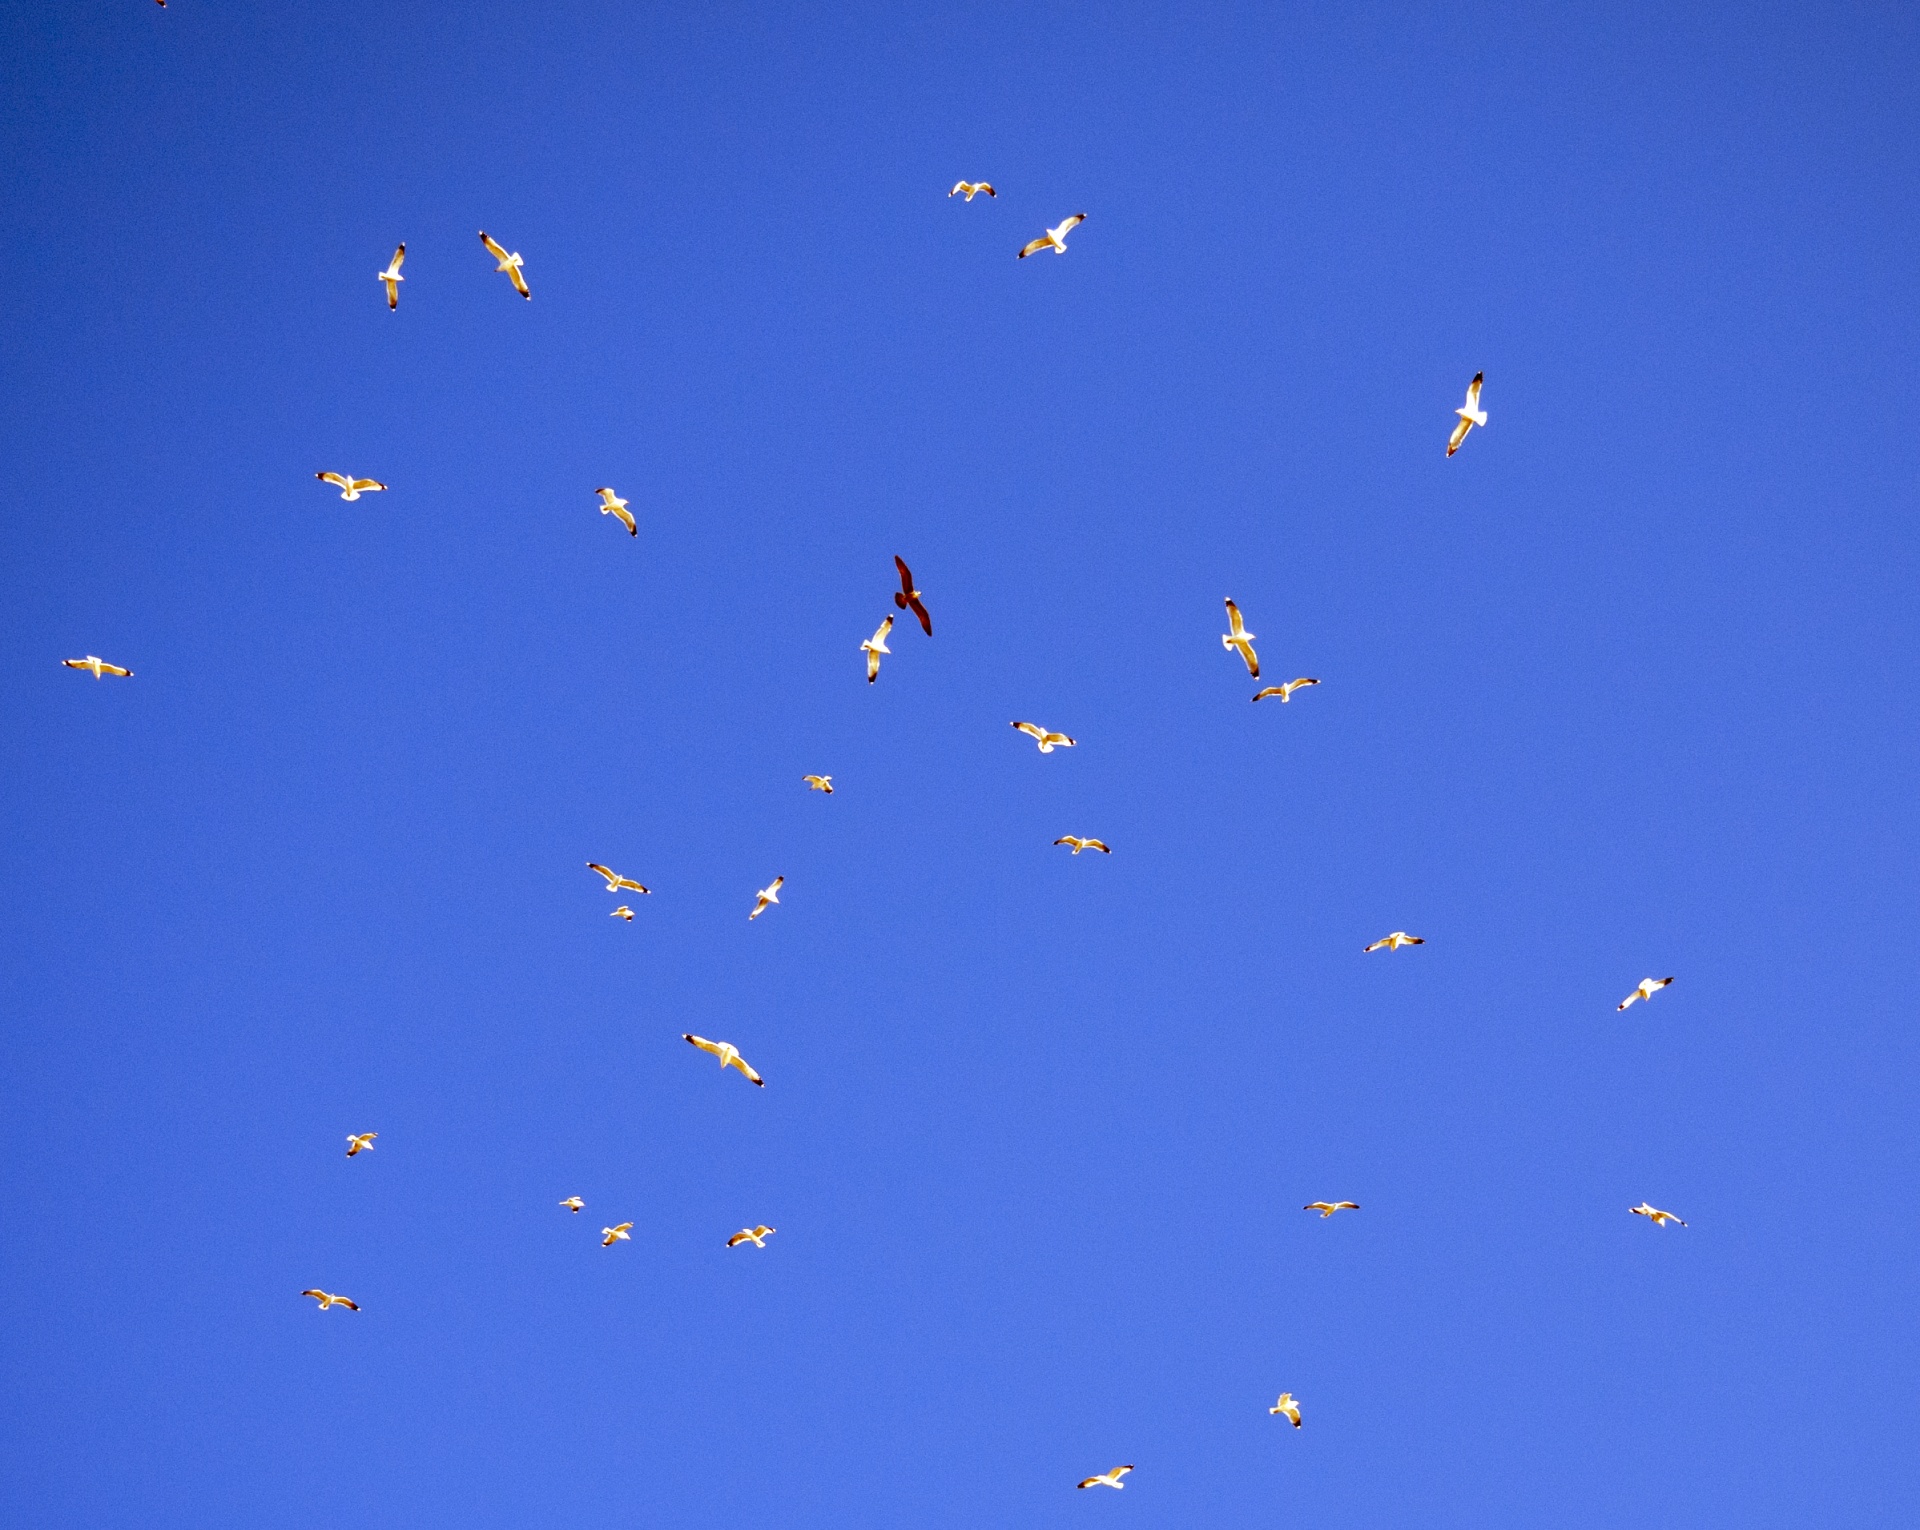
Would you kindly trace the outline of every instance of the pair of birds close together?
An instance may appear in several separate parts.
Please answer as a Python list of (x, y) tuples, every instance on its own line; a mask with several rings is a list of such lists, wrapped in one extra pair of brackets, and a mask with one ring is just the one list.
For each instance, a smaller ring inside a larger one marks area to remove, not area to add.
[[(608, 892), (631, 890), (645, 895), (650, 893), (650, 889), (602, 864), (589, 862), (586, 866), (605, 878)], [(784, 875), (775, 878), (771, 884), (757, 891), (755, 906), (748, 916), (751, 921), (768, 907), (779, 902), (778, 892), (784, 883)], [(634, 916), (633, 909), (623, 904), (612, 911), (612, 916), (631, 922)], [(818, 781), (827, 783), (821, 789), (831, 792), (830, 778), (807, 777), (808, 782)]]
[[(480, 231), (479, 236), (487, 250), (496, 260), (496, 270), (507, 275), (515, 289), (524, 298), (530, 299), (531, 295), (523, 273), (523, 259), (517, 252), (509, 253), (484, 231)], [(386, 268), (376, 273), (376, 279), (384, 283), (390, 311), (397, 311), (399, 288), (405, 279), (400, 271), (406, 256), (406, 243), (400, 242)]]
[[(1253, 645), (1258, 635), (1246, 630), (1242, 614), (1232, 598), (1227, 596), (1225, 604), (1230, 630), (1222, 636), (1223, 647), (1238, 653), (1246, 665), (1251, 678), (1260, 678), (1260, 664)], [(1301, 677), (1281, 685), (1263, 688), (1252, 697), (1253, 702), (1276, 696), (1285, 704), (1295, 690), (1320, 684), (1320, 680), (1310, 677)]]
[[(932, 636), (932, 623), (920, 591), (916, 588), (910, 569), (899, 556), (894, 558), (902, 588), (893, 594), (894, 605), (903, 610), (910, 610), (915, 614), (927, 636)], [(866, 656), (867, 680), (870, 685), (877, 680), (882, 656), (892, 653), (885, 642), (892, 629), (895, 618), (889, 614), (871, 637), (860, 644), (860, 649)]]

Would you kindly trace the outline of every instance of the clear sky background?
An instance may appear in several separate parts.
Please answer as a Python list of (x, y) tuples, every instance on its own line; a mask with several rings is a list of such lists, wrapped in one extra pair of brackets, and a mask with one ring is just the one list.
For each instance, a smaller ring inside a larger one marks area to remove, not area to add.
[[(1920, 1511), (1916, 1195), (1916, 418), (1920, 21), (1903, 6), (702, 7), (84, 2), (0, 11), (0, 397), (9, 452), (0, 497), (0, 1099), (0, 1520), (23, 1526), (1099, 1526), (1889, 1526)], [(914, 566), (936, 635), (899, 625), (875, 687), (856, 647), (889, 610), (896, 552)], [(1242, 604), (1272, 679), (1323, 679), (1282, 708), (1221, 647), (1224, 595)], [(761, 1091), (683, 1045), (683, 1030), (735, 1041), (768, 1081)], [(1445, 460), (1452, 411), (1478, 368), (1491, 424)], [(517, 299), (474, 237), (484, 227), (524, 255), (533, 301)], [(1013, 258), (1044, 225), (1085, 210), (1067, 257)], [(619, 923), (590, 858), (653, 887)], [(392, 491), (342, 504), (319, 469), (378, 476)], [(397, 315), (373, 277), (399, 239), (409, 251)], [(1080, 747), (1041, 758), (1012, 718), (1067, 730)], [(595, 512), (601, 483), (632, 500), (638, 539)], [(57, 664), (90, 652), (137, 671), (102, 683)], [(1072, 1485), (1121, 1461), (1138, 1465), (1121, 1494)], [(1660, 1231), (1626, 1211), (1644, 1197), (1692, 1222)], [(1670, 990), (1617, 1015), (1636, 980), (1673, 973)], [(753, 890), (781, 873), (782, 905), (749, 924)], [(1284, 1387), (1307, 1409), (1297, 1433), (1265, 1411)], [(1110, 859), (1050, 847), (1065, 832), (1106, 838)], [(757, 1220), (780, 1229), (764, 1251), (722, 1245)], [(1320, 1196), (1363, 1203), (1328, 1223), (1298, 1210)], [(1424, 948), (1362, 956), (1401, 927)], [(316, 1313), (315, 1284), (365, 1309)]]

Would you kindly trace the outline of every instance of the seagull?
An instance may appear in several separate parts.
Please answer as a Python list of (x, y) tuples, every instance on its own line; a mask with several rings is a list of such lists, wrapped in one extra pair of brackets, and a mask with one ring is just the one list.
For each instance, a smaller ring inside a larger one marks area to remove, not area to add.
[(350, 476), (329, 472), (318, 472), (314, 475), (318, 480), (329, 483), (342, 489), (341, 498), (346, 501), (356, 501), (364, 492), (385, 491), (388, 486), (381, 482), (368, 478), (355, 479)]
[(623, 904), (610, 912), (610, 917), (620, 918), (628, 922), (632, 922), (635, 916), (633, 911), (629, 905)]
[(1483, 372), (1477, 372), (1468, 387), (1464, 406), (1455, 411), (1459, 420), (1448, 440), (1446, 454), (1449, 458), (1456, 452), (1474, 426), (1486, 427), (1487, 415), (1479, 403), (1483, 380)]
[(134, 673), (129, 669), (108, 663), (96, 656), (89, 655), (79, 659), (62, 659), (62, 664), (66, 667), (90, 671), (97, 680), (108, 674), (130, 679)]
[(523, 260), (517, 252), (510, 254), (482, 230), (478, 235), (490, 254), (496, 259), (498, 271), (508, 275), (515, 288), (523, 298), (530, 299), (531, 294), (522, 272)]
[(1222, 636), (1223, 647), (1237, 650), (1246, 664), (1252, 678), (1259, 678), (1259, 665), (1257, 656), (1252, 645), (1256, 635), (1246, 630), (1240, 611), (1233, 600), (1229, 597), (1224, 600), (1231, 630)]
[(623, 889), (629, 889), (648, 895), (649, 889), (638, 882), (620, 875), (601, 863), (587, 863), (588, 868), (596, 872), (606, 879), (608, 892), (613, 892)]
[(584, 1201), (580, 1196), (574, 1195), (559, 1201), (559, 1205), (567, 1209), (573, 1214), (577, 1214), (584, 1209)]
[(761, 1224), (749, 1229), (744, 1229), (731, 1236), (727, 1241), (727, 1246), (731, 1248), (750, 1240), (757, 1248), (765, 1248), (764, 1238), (776, 1232), (774, 1228)]
[(1360, 1204), (1347, 1200), (1336, 1202), (1318, 1201), (1305, 1205), (1303, 1209), (1320, 1212), (1322, 1219), (1326, 1219), (1343, 1209), (1360, 1209)]
[(829, 795), (833, 794), (832, 776), (828, 775), (804, 775), (803, 780), (809, 788)]
[(895, 605), (901, 609), (911, 609), (918, 618), (926, 635), (932, 636), (931, 619), (922, 602), (920, 593), (914, 586), (909, 568), (899, 556), (894, 558), (903, 588), (893, 596)]
[(405, 257), (406, 247), (403, 241), (397, 247), (388, 267), (377, 274), (377, 278), (386, 284), (386, 289), (390, 311), (397, 310), (398, 294), (398, 286), (404, 279), (399, 273)]
[(1082, 850), (1091, 849), (1097, 850), (1104, 854), (1111, 854), (1110, 847), (1097, 838), (1083, 838), (1067, 835), (1053, 841), (1054, 845), (1071, 845), (1073, 855), (1077, 856)]
[(1125, 1485), (1120, 1479), (1135, 1468), (1130, 1464), (1115, 1467), (1107, 1472), (1090, 1477), (1077, 1483), (1079, 1490), (1097, 1486), (1106, 1486), (1116, 1489), (1122, 1489)]
[(348, 1134), (346, 1156), (351, 1157), (356, 1156), (363, 1151), (373, 1151), (373, 1139), (377, 1137), (378, 1132)]
[(784, 876), (778, 876), (765, 888), (757, 890), (755, 906), (749, 915), (750, 921), (755, 918), (769, 906), (779, 903), (777, 892), (784, 882)]
[(736, 1048), (731, 1043), (710, 1041), (694, 1035), (683, 1033), (683, 1040), (718, 1058), (723, 1068), (731, 1066), (737, 1069), (755, 1085), (764, 1087), (764, 1080), (744, 1059)]
[(866, 654), (867, 675), (868, 683), (872, 684), (877, 678), (881, 655), (891, 653), (885, 642), (895, 619), (891, 616), (887, 616), (871, 638), (858, 645)]
[(1044, 235), (1031, 241), (1020, 250), (1018, 258), (1023, 259), (1044, 249), (1051, 248), (1058, 254), (1066, 254), (1065, 236), (1087, 217), (1085, 213), (1077, 213), (1065, 219), (1055, 227), (1048, 229)]
[(1281, 1392), (1275, 1405), (1269, 1409), (1270, 1415), (1284, 1415), (1296, 1429), (1301, 1427), (1302, 1419), (1299, 1405), (1290, 1392)]
[(624, 1222), (611, 1227), (603, 1227), (602, 1247), (611, 1247), (616, 1241), (631, 1241), (630, 1236), (631, 1222)]
[(1684, 1220), (1671, 1213), (1655, 1208), (1643, 1201), (1639, 1206), (1629, 1208), (1631, 1213), (1645, 1216), (1656, 1226), (1663, 1227), (1670, 1221), (1684, 1227), (1688, 1225)]
[(1009, 725), (1035, 739), (1038, 743), (1039, 752), (1044, 754), (1052, 752), (1056, 746), (1074, 747), (1076, 740), (1062, 733), (1048, 731), (1032, 723), (1021, 721), (1014, 721)]
[(318, 1310), (323, 1311), (335, 1305), (355, 1311), (360, 1310), (358, 1304), (348, 1298), (316, 1289), (304, 1290), (300, 1295), (316, 1298), (318, 1302)]
[(1649, 1002), (1653, 994), (1667, 986), (1675, 979), (1671, 976), (1659, 979), (1645, 978), (1636, 987), (1617, 1007), (1617, 1011), (1623, 1011), (1637, 1000)]
[(1424, 938), (1410, 936), (1405, 931), (1396, 931), (1365, 947), (1363, 955), (1384, 948), (1395, 952), (1403, 946), (1412, 946), (1424, 944)]
[(602, 500), (601, 513), (614, 515), (625, 525), (632, 536), (637, 536), (637, 524), (635, 518), (628, 509), (628, 501), (618, 496), (611, 487), (601, 487), (594, 491)]
[(1320, 681), (1316, 678), (1302, 677), (1281, 685), (1266, 687), (1256, 693), (1252, 699), (1255, 703), (1265, 698), (1277, 696), (1283, 704), (1287, 702), (1294, 691), (1301, 688), (1318, 685)]
[(997, 195), (993, 186), (985, 182), (971, 183), (960, 179), (948, 193), (950, 199), (954, 195), (964, 193), (965, 199), (969, 204), (976, 194), (983, 193), (992, 198)]

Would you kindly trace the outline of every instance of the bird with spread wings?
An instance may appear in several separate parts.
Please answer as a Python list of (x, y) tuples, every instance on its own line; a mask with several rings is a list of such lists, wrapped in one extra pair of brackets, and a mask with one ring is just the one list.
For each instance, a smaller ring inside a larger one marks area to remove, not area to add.
[(904, 610), (911, 609), (917, 617), (926, 635), (931, 636), (932, 630), (931, 618), (922, 601), (921, 594), (915, 586), (909, 568), (899, 556), (895, 555), (894, 559), (901, 583), (902, 589), (894, 594), (893, 599), (897, 607)]
[(1424, 938), (1412, 936), (1403, 931), (1395, 931), (1365, 947), (1363, 955), (1382, 949), (1396, 951), (1403, 947), (1421, 945), (1425, 943)]
[(778, 891), (784, 883), (784, 876), (778, 876), (766, 887), (757, 891), (755, 905), (749, 916), (750, 921), (758, 917), (767, 907), (778, 904)]
[(345, 1297), (316, 1289), (308, 1289), (299, 1294), (317, 1299), (318, 1305), (317, 1310), (324, 1311), (337, 1305), (353, 1311), (361, 1310), (357, 1303)]
[(1071, 846), (1071, 853), (1076, 856), (1086, 849), (1097, 850), (1104, 854), (1111, 854), (1110, 847), (1097, 838), (1084, 838), (1071, 835), (1066, 835), (1053, 841), (1054, 846), (1065, 845)]
[(761, 1224), (749, 1229), (743, 1229), (729, 1237), (726, 1244), (730, 1248), (735, 1247), (744, 1242), (751, 1242), (758, 1248), (765, 1248), (764, 1238), (775, 1233), (777, 1229)]
[(616, 1241), (630, 1241), (630, 1230), (634, 1224), (630, 1222), (624, 1222), (613, 1226), (603, 1228), (602, 1247), (611, 1247)]
[(1301, 1427), (1302, 1417), (1299, 1405), (1290, 1392), (1283, 1392), (1279, 1396), (1276, 1403), (1269, 1409), (1270, 1415), (1284, 1415), (1295, 1428)]
[(1338, 1202), (1318, 1201), (1306, 1204), (1303, 1209), (1319, 1212), (1323, 1220), (1332, 1216), (1338, 1211), (1346, 1209), (1360, 1209), (1359, 1203), (1343, 1200)]
[(346, 1156), (353, 1157), (364, 1151), (373, 1151), (373, 1140), (378, 1136), (377, 1131), (347, 1135)]
[(829, 795), (833, 794), (834, 789), (831, 775), (814, 775), (810, 774), (802, 777), (804, 782), (810, 790), (818, 791)]
[(71, 658), (61, 660), (63, 666), (90, 672), (97, 680), (107, 675), (131, 679), (133, 672), (129, 669), (108, 663), (97, 656), (89, 655), (83, 658), (75, 659)]
[(727, 1067), (734, 1067), (757, 1086), (764, 1086), (764, 1080), (745, 1060), (733, 1043), (716, 1042), (691, 1034), (683, 1033), (683, 1039), (692, 1045), (718, 1058), (723, 1069)]
[(390, 311), (397, 310), (399, 284), (405, 279), (399, 273), (406, 254), (406, 244), (399, 243), (387, 268), (377, 274), (377, 279), (385, 283)]
[(650, 890), (636, 881), (621, 875), (605, 865), (586, 862), (588, 868), (605, 878), (607, 884), (606, 891), (615, 892), (624, 889), (636, 891), (642, 894), (648, 894)]
[(949, 198), (958, 194), (964, 194), (965, 200), (970, 203), (976, 194), (984, 193), (991, 198), (997, 197), (997, 193), (992, 185), (983, 181), (974, 184), (960, 179), (948, 193)]
[(1317, 678), (1302, 677), (1280, 685), (1263, 688), (1254, 695), (1252, 699), (1256, 703), (1260, 700), (1276, 696), (1285, 704), (1293, 692), (1304, 687), (1317, 686), (1320, 682)]
[(514, 287), (523, 298), (530, 299), (530, 291), (523, 274), (523, 260), (519, 252), (509, 253), (484, 231), (480, 231), (479, 236), (490, 255), (495, 258), (497, 271), (508, 275)]
[(1684, 1226), (1688, 1225), (1684, 1220), (1671, 1213), (1655, 1208), (1643, 1201), (1639, 1206), (1629, 1208), (1631, 1213), (1645, 1216), (1656, 1226), (1663, 1227), (1669, 1222)]
[(1024, 721), (1012, 721), (1010, 726), (1036, 740), (1039, 751), (1043, 754), (1052, 752), (1057, 746), (1074, 747), (1077, 741), (1063, 733), (1047, 730), (1033, 723)]
[(891, 652), (885, 641), (894, 623), (894, 617), (888, 615), (870, 638), (858, 645), (866, 655), (867, 680), (869, 684), (875, 683), (880, 668), (881, 656)]
[(594, 491), (601, 499), (601, 513), (613, 515), (624, 524), (632, 536), (637, 536), (637, 521), (628, 508), (628, 501), (618, 496), (611, 487), (601, 487)]
[(1617, 1007), (1617, 1011), (1623, 1011), (1636, 1001), (1649, 1002), (1654, 994), (1675, 981), (1672, 975), (1661, 979), (1645, 978), (1636, 987)]
[(1257, 679), (1259, 675), (1259, 662), (1253, 646), (1256, 635), (1246, 630), (1242, 616), (1235, 602), (1229, 597), (1224, 600), (1230, 628), (1221, 638), (1224, 648), (1237, 651), (1247, 666), (1250, 676)]
[(1023, 259), (1042, 250), (1050, 248), (1057, 254), (1064, 255), (1066, 251), (1065, 236), (1087, 217), (1084, 211), (1070, 216), (1054, 227), (1047, 229), (1043, 235), (1032, 240), (1019, 251), (1018, 258)]
[(1078, 1489), (1086, 1489), (1098, 1486), (1105, 1486), (1117, 1489), (1124, 1489), (1124, 1484), (1120, 1479), (1135, 1468), (1130, 1464), (1115, 1467), (1109, 1471), (1084, 1479), (1077, 1484)]
[(355, 501), (365, 492), (385, 491), (388, 486), (382, 482), (368, 478), (359, 478), (331, 472), (316, 472), (316, 479), (339, 487), (342, 491), (340, 497), (347, 502)]
[(1483, 381), (1483, 373), (1477, 371), (1468, 387), (1464, 406), (1455, 410), (1458, 420), (1448, 440), (1446, 454), (1449, 458), (1457, 451), (1474, 426), (1484, 427), (1487, 423), (1487, 413), (1479, 407)]

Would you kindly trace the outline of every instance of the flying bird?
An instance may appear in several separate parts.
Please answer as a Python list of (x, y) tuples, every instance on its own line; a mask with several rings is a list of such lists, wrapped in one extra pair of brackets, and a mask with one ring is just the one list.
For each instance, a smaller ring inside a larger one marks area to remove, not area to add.
[(575, 1195), (561, 1200), (558, 1204), (572, 1213), (577, 1214), (584, 1209), (584, 1201), (580, 1196)]
[(1023, 721), (1013, 721), (1010, 726), (1037, 740), (1039, 751), (1044, 754), (1052, 752), (1056, 746), (1075, 747), (1076, 740), (1062, 733), (1048, 731), (1032, 723)]
[(1318, 1201), (1305, 1205), (1303, 1209), (1320, 1212), (1322, 1219), (1326, 1219), (1343, 1209), (1360, 1209), (1359, 1204), (1351, 1201), (1344, 1200), (1336, 1202)]
[(737, 1048), (730, 1043), (710, 1041), (694, 1035), (682, 1033), (684, 1040), (719, 1059), (722, 1067), (734, 1067), (757, 1086), (764, 1086), (764, 1080), (743, 1058)]
[(879, 672), (881, 656), (891, 652), (885, 641), (895, 619), (888, 615), (871, 638), (862, 642), (860, 649), (866, 653), (867, 678), (870, 685), (875, 681)]
[(1424, 944), (1424, 938), (1410, 936), (1405, 931), (1395, 931), (1365, 947), (1363, 955), (1384, 948), (1394, 952), (1404, 946), (1414, 946)]
[(804, 775), (803, 780), (809, 789), (831, 795), (834, 791), (831, 775)]
[(1650, 1002), (1652, 995), (1667, 986), (1675, 979), (1671, 976), (1659, 979), (1645, 978), (1636, 987), (1617, 1007), (1617, 1011), (1623, 1011), (1636, 1001)]
[(361, 1310), (357, 1303), (345, 1297), (316, 1289), (304, 1290), (301, 1295), (317, 1299), (318, 1305), (317, 1310), (324, 1311), (333, 1306), (338, 1306), (355, 1311)]
[(385, 491), (388, 486), (381, 482), (368, 478), (357, 478), (331, 472), (316, 472), (316, 479), (339, 487), (342, 491), (340, 497), (347, 502), (356, 501), (364, 492)]
[(779, 900), (777, 894), (784, 881), (784, 876), (778, 876), (765, 888), (758, 890), (755, 905), (749, 916), (750, 921), (755, 918), (769, 906), (777, 904)]
[(623, 904), (610, 912), (610, 917), (620, 918), (627, 922), (632, 922), (635, 916), (633, 911), (629, 905)]
[(397, 310), (399, 284), (405, 279), (399, 273), (405, 257), (406, 246), (403, 241), (397, 247), (388, 267), (377, 274), (377, 279), (385, 283), (390, 311)]
[(926, 635), (931, 636), (932, 630), (931, 619), (923, 604), (920, 592), (915, 588), (910, 570), (899, 556), (895, 554), (894, 558), (901, 582), (901, 591), (894, 594), (894, 602), (899, 609), (911, 609), (919, 620)]
[(1484, 373), (1477, 372), (1468, 387), (1464, 406), (1455, 410), (1459, 420), (1448, 440), (1446, 454), (1449, 458), (1456, 452), (1474, 426), (1484, 427), (1487, 423), (1487, 414), (1479, 407)]
[(965, 200), (970, 203), (976, 194), (983, 193), (992, 198), (998, 195), (991, 184), (985, 182), (971, 183), (960, 179), (948, 193), (950, 199), (954, 195), (964, 193)]
[(1240, 610), (1230, 597), (1224, 600), (1231, 630), (1222, 636), (1223, 647), (1237, 651), (1245, 663), (1252, 678), (1259, 678), (1259, 662), (1252, 643), (1257, 635), (1246, 631)]
[(346, 1156), (351, 1157), (356, 1156), (363, 1151), (373, 1151), (373, 1139), (377, 1137), (377, 1131), (358, 1134), (350, 1134), (347, 1138)]
[(624, 1222), (611, 1227), (603, 1227), (602, 1247), (611, 1247), (616, 1241), (630, 1241), (630, 1229), (634, 1224), (630, 1222)]
[(777, 1229), (761, 1224), (749, 1229), (743, 1229), (730, 1237), (727, 1241), (727, 1246), (731, 1248), (750, 1240), (757, 1248), (765, 1248), (765, 1237), (774, 1234)]
[(637, 536), (637, 522), (628, 508), (628, 501), (618, 496), (611, 487), (602, 487), (593, 491), (601, 498), (601, 513), (614, 515), (624, 524), (632, 536)]
[(1655, 1208), (1643, 1201), (1639, 1206), (1631, 1207), (1630, 1213), (1646, 1216), (1655, 1226), (1663, 1227), (1670, 1221), (1684, 1227), (1688, 1225), (1684, 1220), (1671, 1213)]
[(627, 889), (648, 895), (649, 889), (636, 881), (618, 874), (606, 866), (599, 863), (587, 863), (588, 868), (596, 872), (606, 879), (608, 892), (614, 892)]
[(129, 669), (108, 663), (96, 656), (89, 655), (78, 659), (69, 658), (61, 661), (63, 666), (91, 672), (97, 680), (107, 674), (130, 679), (134, 673)]
[(517, 252), (510, 254), (482, 230), (478, 235), (488, 251), (497, 261), (497, 271), (507, 274), (514, 287), (523, 298), (530, 299), (530, 292), (522, 271), (523, 259)]
[(1076, 856), (1086, 849), (1097, 850), (1104, 854), (1110, 854), (1110, 847), (1097, 838), (1084, 838), (1068, 835), (1060, 838), (1053, 842), (1054, 845), (1067, 845), (1071, 847), (1072, 854)]
[(1066, 254), (1065, 235), (1087, 218), (1085, 213), (1077, 213), (1065, 219), (1058, 225), (1047, 230), (1044, 235), (1031, 241), (1020, 250), (1018, 258), (1023, 259), (1044, 249), (1051, 248), (1058, 254)]
[(1301, 1427), (1302, 1421), (1301, 1411), (1299, 1405), (1290, 1392), (1282, 1392), (1273, 1406), (1269, 1409), (1270, 1415), (1284, 1415), (1295, 1428)]
[(1294, 691), (1305, 687), (1318, 685), (1320, 680), (1309, 677), (1302, 677), (1281, 685), (1266, 687), (1257, 692), (1252, 698), (1253, 702), (1276, 696), (1285, 704)]
[(1130, 1464), (1115, 1467), (1107, 1472), (1096, 1475), (1080, 1481), (1077, 1486), (1080, 1490), (1098, 1486), (1106, 1486), (1116, 1489), (1122, 1489), (1125, 1485), (1120, 1479), (1135, 1468)]

